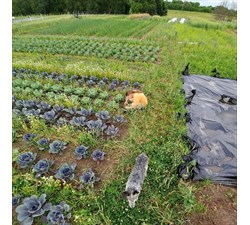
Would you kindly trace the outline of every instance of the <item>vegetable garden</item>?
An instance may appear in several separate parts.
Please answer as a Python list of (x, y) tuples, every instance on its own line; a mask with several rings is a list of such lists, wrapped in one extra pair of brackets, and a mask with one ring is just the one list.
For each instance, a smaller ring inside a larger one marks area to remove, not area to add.
[[(186, 58), (193, 58), (191, 64), (196, 71), (203, 67), (197, 51), (191, 51), (190, 46), (177, 44), (184, 37), (178, 33), (183, 27), (167, 24), (168, 18), (141, 20), (137, 20), (133, 23), (126, 16), (87, 16), (79, 20), (66, 16), (51, 17), (43, 21), (25, 22), (13, 25), (12, 112), (12, 140), (13, 144), (12, 159), (13, 164), (12, 177), (12, 186), (13, 224), (82, 224), (86, 225), (101, 224), (182, 224), (187, 221), (187, 215), (194, 212), (205, 212), (204, 206), (195, 200), (194, 192), (198, 186), (181, 181), (176, 172), (178, 166), (182, 161), (182, 156), (188, 152), (188, 147), (181, 138), (186, 131), (185, 121), (176, 119), (176, 112), (185, 112), (183, 95), (179, 92), (182, 86), (179, 69), (186, 65)], [(121, 195), (136, 157), (140, 152), (145, 152), (149, 157), (149, 167), (141, 195), (135, 208), (131, 210)], [(128, 111), (123, 108), (125, 92), (134, 88), (142, 90), (149, 99), (149, 104), (145, 110)], [(225, 61), (220, 61), (218, 65), (223, 65), (220, 70), (223, 77), (235, 77), (235, 49), (233, 49)], [(226, 46), (232, 46), (233, 37), (227, 38), (227, 27), (221, 27), (216, 33), (226, 43), (217, 56), (226, 54)], [(191, 30), (184, 38), (192, 40), (192, 30), (201, 29), (201, 34), (206, 36), (204, 28), (193, 28), (191, 24), (186, 24)], [(133, 27), (133, 31), (120, 32), (120, 37), (116, 32), (121, 25)], [(98, 21), (103, 25), (98, 27), (100, 34), (87, 24), (92, 24)], [(209, 47), (207, 51), (211, 50), (215, 40), (206, 39)], [(203, 21), (213, 24), (213, 21), (207, 14)], [(203, 63), (207, 65), (207, 60), (214, 60), (206, 57)], [(50, 24), (52, 33), (46, 33)], [(63, 29), (62, 23), (71, 24)], [(210, 184), (206, 181), (199, 186)], [(197, 48), (202, 48), (204, 44), (199, 44)], [(202, 55), (208, 55), (205, 49)], [(40, 25), (41, 29), (36, 33)]]
[[(85, 141), (79, 139), (79, 143), (68, 143), (63, 140), (53, 139), (46, 134), (32, 133), (30, 132), (23, 134), (22, 139), (25, 148), (34, 150), (20, 153), (18, 149), (15, 149), (16, 159), (16, 169), (29, 170), (33, 173), (35, 178), (55, 176), (53, 177), (64, 182), (71, 182), (75, 188), (81, 189), (86, 185), (92, 185), (102, 178), (96, 176), (94, 171), (98, 166), (98, 170), (105, 170), (106, 165), (100, 162), (105, 159), (106, 153), (101, 149), (107, 140), (113, 139), (119, 136), (127, 130), (126, 120), (122, 108), (124, 100), (125, 92), (134, 88), (140, 89), (142, 85), (137, 81), (132, 83), (127, 80), (120, 81), (115, 78), (111, 80), (105, 77), (99, 78), (95, 76), (88, 77), (88, 76), (73, 75), (33, 71), (28, 68), (15, 69), (15, 67), (12, 72), (13, 78), (13, 95), (12, 99), (13, 113), (13, 121), (18, 123), (25, 124), (28, 132), (30, 127), (33, 127), (33, 123), (38, 123), (38, 130), (42, 127), (54, 127), (54, 129), (67, 128), (78, 131)], [(24, 206), (17, 209), (19, 221), (25, 224), (31, 222), (33, 217), (38, 217), (37, 212), (28, 217), (22, 210)], [(41, 217), (44, 221), (53, 224), (55, 220), (61, 224), (65, 222), (63, 219), (50, 218), (52, 211), (49, 211), (47, 219)], [(57, 210), (58, 215), (63, 214), (61, 207), (47, 204), (43, 212), (47, 210)], [(14, 125), (13, 132), (13, 141), (16, 142), (16, 134), (20, 132)], [(44, 204), (45, 195), (44, 192), (41, 197)], [(71, 208), (66, 204), (67, 208), (66, 213)], [(71, 163), (66, 163), (66, 159), (72, 161)], [(71, 214), (67, 214), (68, 220)], [(26, 201), (32, 201), (30, 198)], [(66, 203), (60, 203), (62, 206)], [(39, 198), (35, 200), (39, 202)]]
[(65, 54), (87, 56), (94, 56), (100, 58), (109, 58), (125, 60), (130, 61), (141, 61), (148, 62), (146, 61), (157, 62), (157, 54), (159, 51), (159, 46), (152, 45), (148, 44), (143, 44), (137, 41), (119, 41), (121, 42), (113, 41), (104, 41), (96, 39), (95, 40), (83, 38), (61, 38), (41, 37), (37, 38), (31, 37), (14, 37), (12, 43), (13, 41), (13, 50), (17, 52), (33, 52), (55, 54)]

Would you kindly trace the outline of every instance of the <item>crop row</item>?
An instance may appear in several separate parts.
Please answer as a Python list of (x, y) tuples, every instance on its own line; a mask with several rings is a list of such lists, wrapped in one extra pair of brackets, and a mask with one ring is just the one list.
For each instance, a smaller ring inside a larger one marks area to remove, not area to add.
[[(34, 90), (28, 87), (26, 88), (14, 87), (13, 90), (13, 95), (20, 99), (29, 99), (35, 97), (37, 101), (38, 100), (45, 100), (51, 103), (52, 104), (57, 103), (55, 104), (60, 104), (68, 106), (80, 106), (97, 108), (105, 106), (111, 110), (115, 110), (120, 108), (120, 102), (124, 101), (124, 96), (121, 94), (117, 94), (114, 96), (108, 95), (110, 94), (106, 91), (98, 92), (98, 90), (94, 88), (88, 90), (86, 94), (87, 95), (80, 94), (82, 93), (74, 94), (69, 94), (61, 93), (50, 91), (46, 93), (42, 90)], [(76, 93), (79, 90), (75, 90)]]
[(86, 87), (75, 87), (71, 85), (63, 86), (65, 85), (58, 84), (44, 83), (37, 81), (26, 80), (18, 79), (13, 79), (12, 85), (13, 87), (13, 92), (19, 93), (24, 91), (28, 93), (33, 92), (35, 96), (40, 97), (46, 93), (51, 93), (58, 94), (63, 93), (67, 95), (76, 95), (80, 97), (84, 96), (84, 95), (89, 97), (91, 98), (95, 98), (98, 96), (102, 99), (106, 99), (111, 95), (110, 92), (109, 92), (104, 89), (99, 87), (95, 87), (89, 88), (85, 86)]
[[(111, 111), (115, 111), (119, 109), (120, 105), (119, 101), (123, 100), (124, 96), (120, 94), (115, 95), (111, 100), (105, 100), (100, 97), (94, 99), (86, 96), (82, 97), (80, 97), (76, 95), (70, 95), (68, 96), (64, 94), (56, 94), (53, 92), (49, 92), (43, 95), (41, 92), (37, 91), (32, 91), (29, 87), (21, 91), (23, 92), (17, 92), (16, 88), (15, 87), (13, 92), (14, 96), (12, 97), (16, 97), (19, 99), (28, 100), (32, 98), (36, 97), (36, 100), (41, 101), (46, 101), (50, 104), (54, 104), (63, 105), (67, 107), (90, 107), (97, 110), (101, 107), (104, 107)], [(104, 95), (107, 96), (108, 92), (102, 92), (98, 95), (100, 96)]]
[(116, 110), (120, 108), (120, 104), (124, 99), (124, 95), (120, 93), (115, 92), (116, 94), (111, 93), (97, 88), (91, 88), (87, 89), (81, 88), (75, 88), (71, 86), (63, 87), (59, 85), (52, 85), (46, 84), (44, 85), (45, 89), (34, 88), (37, 86), (37, 83), (32, 83), (32, 87), (25, 87), (15, 86), (17, 85), (14, 81), (13, 86), (12, 94), (19, 99), (30, 99), (35, 97), (37, 101), (46, 101), (52, 104), (57, 104), (66, 106), (71, 107), (75, 106), (79, 107), (81, 106), (88, 107), (92, 107), (93, 109), (97, 109), (104, 106), (108, 109), (112, 111)]
[[(13, 89), (12, 91), (13, 95), (32, 95), (38, 98), (47, 97), (49, 98), (62, 99), (62, 100), (67, 98), (67, 95), (73, 101), (79, 101), (81, 97), (85, 96), (85, 101), (83, 101), (83, 104), (87, 104), (90, 103), (90, 99), (98, 98), (104, 102), (103, 100), (110, 99), (114, 96), (112, 99), (118, 103), (124, 100), (124, 96), (121, 94), (117, 94), (115, 95), (99, 87), (95, 88), (95, 87), (91, 88), (85, 87), (75, 87), (71, 85), (66, 86), (59, 84), (54, 84), (48, 83), (44, 84), (38, 81), (25, 80), (19, 79), (14, 79), (12, 83)], [(100, 100), (100, 106), (102, 105)]]
[(106, 134), (108, 138), (113, 138), (119, 134), (119, 128), (116, 126), (127, 121), (125, 119), (122, 115), (114, 116), (112, 121), (112, 115), (108, 111), (104, 110), (100, 111), (96, 113), (91, 109), (84, 109), (86, 108), (77, 109), (76, 107), (72, 108), (66, 108), (62, 106), (55, 105), (53, 106), (45, 102), (39, 102), (35, 100), (17, 100), (14, 96), (13, 101), (13, 112), (18, 115), (25, 118), (29, 118), (29, 116), (35, 116), (40, 118), (44, 120), (48, 124), (55, 124), (59, 126), (69, 124), (73, 126), (81, 129), (85, 129), (92, 134), (97, 136)]
[(31, 82), (25, 80), (29, 79), (37, 81), (39, 79), (44, 79), (47, 81), (49, 80), (61, 83), (66, 85), (71, 84), (76, 84), (80, 86), (86, 85), (86, 87), (99, 87), (103, 89), (107, 88), (110, 90), (123, 89), (131, 87), (132, 88), (140, 88), (141, 84), (137, 81), (132, 84), (127, 80), (120, 81), (117, 79), (111, 79), (111, 80), (105, 77), (101, 78), (99, 78), (95, 76), (87, 77), (89, 76), (72, 75), (64, 74), (65, 73), (60, 74), (53, 72), (49, 74), (48, 72), (43, 72), (33, 71), (29, 69), (24, 69), (22, 68), (18, 70), (14, 68), (12, 71), (12, 74), (13, 78), (25, 79), (24, 80), (23, 82), (19, 81), (16, 81), (19, 86), (21, 85), (24, 87), (31, 87)]
[[(32, 168), (32, 172), (34, 173), (36, 178), (38, 178), (47, 174), (49, 174), (53, 173), (55, 178), (65, 181), (70, 181), (74, 179), (75, 177), (74, 171), (77, 165), (77, 163), (73, 163), (70, 165), (66, 163), (63, 163), (59, 169), (55, 172), (51, 169), (52, 164), (53, 166), (54, 161), (46, 158), (40, 160), (34, 165), (32, 165), (36, 158), (37, 154), (38, 153), (29, 152), (25, 152), (18, 155), (17, 163), (21, 169), (24, 169), (30, 167)], [(100, 149), (97, 149), (92, 152), (91, 156), (94, 161), (100, 161), (104, 160), (105, 152), (101, 151)], [(53, 150), (61, 148), (61, 144), (62, 145), (64, 149), (66, 144), (58, 140), (56, 140), (50, 144), (50, 150), (49, 148), (51, 154), (59, 154), (51, 151), (55, 151)], [(81, 176), (80, 178), (80, 183), (86, 184), (90, 184), (91, 180), (87, 179), (81, 179)], [(80, 151), (77, 149), (84, 149), (85, 146), (78, 146), (75, 150), (75, 155), (77, 154), (78, 155), (82, 153), (80, 152), (81, 153), (76, 153), (76, 152)], [(86, 171), (83, 175), (84, 177), (85, 175)], [(93, 184), (93, 180), (92, 179), (92, 184)], [(67, 174), (66, 172), (67, 169)]]
[(121, 43), (114, 41), (95, 40), (87, 39), (89, 40), (80, 39), (72, 40), (74, 39), (56, 38), (46, 38), (48, 39), (38, 37), (34, 38), (26, 37), (13, 37), (12, 41), (13, 51), (20, 52), (35, 52), (39, 53), (60, 54), (73, 55), (88, 56), (92, 56), (102, 58), (110, 58), (123, 60), (130, 61), (143, 61), (147, 62), (149, 61), (153, 62), (157, 61), (157, 55), (160, 49), (159, 46), (148, 45), (144, 45), (139, 43)]

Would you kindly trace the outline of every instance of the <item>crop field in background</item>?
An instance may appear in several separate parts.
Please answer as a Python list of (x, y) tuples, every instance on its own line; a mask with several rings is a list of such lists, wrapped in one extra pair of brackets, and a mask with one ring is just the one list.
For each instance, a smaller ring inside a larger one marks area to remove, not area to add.
[(140, 38), (154, 27), (157, 23), (157, 21), (151, 20), (138, 21), (136, 20), (128, 20), (126, 16), (91, 16), (93, 15), (82, 16), (80, 20), (75, 20), (75, 18), (71, 16), (67, 15), (68, 16), (61, 16), (59, 20), (57, 17), (53, 20), (40, 21), (34, 22), (31, 24), (23, 24), (19, 25), (13, 27), (14, 34), (28, 34), (26, 33), (37, 35), (37, 34), (52, 35), (76, 35), (87, 36), (104, 37), (136, 38)]
[[(13, 126), (12, 130), (13, 140), (13, 196), (18, 196), (22, 205), (22, 199), (34, 195), (38, 197), (45, 193), (46, 201), (56, 205), (63, 201), (70, 206), (71, 218), (67, 218), (68, 208), (65, 209), (65, 219), (72, 224), (121, 224), (125, 225), (140, 224), (146, 225), (171, 224), (186, 224), (191, 214), (205, 212), (207, 208), (196, 199), (195, 194), (205, 186), (211, 185), (209, 181), (194, 183), (184, 181), (177, 176), (177, 167), (182, 161), (182, 156), (189, 152), (188, 147), (181, 138), (186, 132), (185, 120), (176, 120), (177, 112), (185, 112), (183, 95), (179, 92), (182, 87), (181, 72), (189, 62), (191, 74), (202, 74), (211, 75), (211, 70), (216, 68), (224, 78), (237, 79), (236, 37), (237, 31), (236, 22), (216, 22), (211, 14), (175, 11), (170, 11), (166, 17), (156, 17), (140, 20), (130, 19), (126, 16), (100, 15), (83, 15), (79, 20), (70, 15), (54, 16), (44, 16), (42, 20), (22, 22), (13, 24), (12, 84), (13, 92)], [(122, 197), (128, 177), (135, 162), (136, 155), (144, 151), (149, 156), (149, 169), (138, 201), (134, 209), (129, 208), (127, 200)], [(127, 111), (123, 108), (125, 92), (134, 88), (140, 88), (148, 98), (149, 104), (145, 110)], [(166, 22), (173, 17), (187, 17), (187, 24), (173, 24)], [(49, 169), (42, 172), (37, 168), (41, 159), (48, 162)], [(23, 153), (29, 156), (29, 161), (23, 163), (20, 157)], [(91, 171), (92, 182), (86, 182), (86, 172)], [(45, 224), (39, 216), (34, 219), (34, 224)], [(18, 224), (17, 215), (13, 210), (13, 224)], [(70, 173), (66, 175), (62, 171), (66, 168)], [(101, 150), (98, 154), (94, 150)]]

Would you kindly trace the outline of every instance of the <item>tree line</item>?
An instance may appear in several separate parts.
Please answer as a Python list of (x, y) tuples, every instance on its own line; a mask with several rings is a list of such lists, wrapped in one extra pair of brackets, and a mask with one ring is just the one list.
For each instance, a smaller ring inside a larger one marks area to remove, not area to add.
[(148, 13), (151, 15), (158, 15), (162, 16), (167, 14), (167, 5), (166, 1), (162, 0), (12, 0), (12, 15), (15, 16), (21, 15), (44, 14), (56, 14), (73, 13), (100, 14), (118, 14), (141, 13)]
[(214, 12), (217, 19), (222, 19), (234, 17), (236, 16), (236, 10), (229, 10), (227, 5), (217, 6), (219, 7), (205, 6), (200, 6), (200, 2), (193, 2), (177, 0), (172, 0), (172, 2), (165, 0), (12, 0), (12, 15), (15, 16), (21, 15), (44, 14), (63, 14), (68, 13), (77, 14), (119, 14), (142, 13), (148, 13), (151, 15), (158, 15), (162, 16), (167, 15), (167, 9), (176, 10), (193, 11), (210, 13)]
[(193, 2), (177, 0), (172, 0), (172, 2), (166, 2), (167, 8), (173, 10), (180, 10), (189, 11), (204, 12), (211, 13), (214, 9), (214, 7), (210, 6), (201, 6), (199, 2)]

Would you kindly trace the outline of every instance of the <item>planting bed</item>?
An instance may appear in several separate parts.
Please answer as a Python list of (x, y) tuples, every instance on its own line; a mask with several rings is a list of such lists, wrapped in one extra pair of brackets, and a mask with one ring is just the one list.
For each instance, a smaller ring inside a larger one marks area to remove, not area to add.
[[(113, 79), (63, 74), (33, 71), (29, 69), (13, 69), (12, 73), (13, 77), (13, 95), (12, 99), (13, 109), (13, 146), (14, 150), (13, 167), (16, 174), (27, 176), (29, 173), (33, 174), (38, 183), (45, 178), (58, 180), (62, 186), (69, 182), (72, 187), (78, 189), (97, 183), (97, 188), (101, 186), (102, 180), (109, 176), (112, 169), (118, 160), (119, 150), (108, 147), (106, 143), (111, 142), (116, 142), (125, 138), (128, 129), (127, 120), (122, 109), (124, 101), (125, 92), (134, 88), (140, 89), (142, 85), (138, 82), (120, 81), (117, 79)], [(77, 138), (65, 137), (65, 135), (63, 140), (60, 136), (63, 130), (69, 130), (77, 136)], [(51, 130), (57, 131), (52, 135)]]
[(20, 52), (33, 52), (55, 54), (77, 55), (84, 56), (94, 56), (100, 58), (110, 58), (129, 61), (137, 61), (152, 62), (156, 62), (158, 57), (158, 53), (161, 47), (151, 43), (143, 43), (136, 41), (109, 41), (101, 39), (94, 39), (82, 38), (76, 37), (72, 38), (56, 37), (58, 38), (46, 37), (35, 37), (15, 36), (12, 41), (13, 45), (13, 51)]

